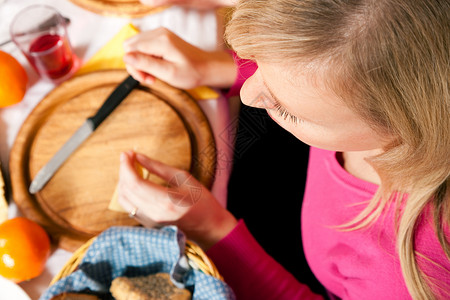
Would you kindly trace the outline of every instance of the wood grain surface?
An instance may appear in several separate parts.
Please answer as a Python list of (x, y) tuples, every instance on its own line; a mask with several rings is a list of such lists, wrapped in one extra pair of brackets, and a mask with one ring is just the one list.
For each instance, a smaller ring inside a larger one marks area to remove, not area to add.
[(143, 17), (150, 14), (157, 13), (165, 9), (167, 7), (153, 7), (142, 4), (139, 0), (70, 0), (71, 2), (84, 9), (88, 10), (97, 14), (106, 16), (123, 17), (138, 18)]
[(184, 92), (160, 82), (150, 88), (139, 86), (122, 103), (69, 158), (41, 191), (34, 195), (28, 194), (28, 187), (32, 178), (82, 123), (87, 117), (92, 116), (109, 94), (128, 74), (123, 70), (109, 70), (81, 75), (70, 80), (57, 87), (42, 100), (26, 119), (19, 132), (11, 152), (10, 164), (13, 198), (23, 214), (44, 226), (58, 245), (68, 250), (74, 250), (91, 237), (111, 226), (130, 225), (138, 224), (125, 213), (108, 210), (108, 206), (117, 184), (120, 152), (131, 149), (179, 168), (191, 171), (205, 186), (211, 187), (213, 181), (215, 165), (215, 145), (211, 129), (205, 115), (194, 99)]

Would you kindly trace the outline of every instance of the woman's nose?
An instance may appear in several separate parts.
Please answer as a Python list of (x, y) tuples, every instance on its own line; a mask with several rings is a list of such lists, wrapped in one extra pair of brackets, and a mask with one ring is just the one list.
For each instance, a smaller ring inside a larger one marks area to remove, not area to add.
[(274, 104), (269, 94), (266, 92), (258, 70), (251, 77), (246, 80), (241, 89), (241, 101), (246, 105), (251, 106), (257, 108), (270, 109), (274, 108)]

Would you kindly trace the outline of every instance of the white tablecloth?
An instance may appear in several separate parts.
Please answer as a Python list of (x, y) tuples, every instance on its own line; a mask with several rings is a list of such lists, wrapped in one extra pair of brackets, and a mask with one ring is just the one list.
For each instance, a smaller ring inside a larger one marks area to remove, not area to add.
[[(136, 19), (101, 16), (83, 9), (66, 0), (0, 0), (0, 43), (9, 38), (9, 24), (16, 13), (23, 8), (31, 4), (42, 3), (52, 6), (59, 10), (61, 14), (71, 19), (71, 23), (68, 29), (70, 41), (77, 55), (82, 61), (86, 61), (119, 31), (126, 24), (131, 22), (143, 31), (161, 26), (167, 27), (189, 42), (206, 50), (212, 50), (223, 47), (221, 22), (214, 11), (201, 12), (177, 7), (172, 7), (159, 13)], [(0, 109), (0, 156), (4, 176), (9, 184), (9, 170), (8, 165), (10, 150), (21, 125), (34, 106), (50, 91), (54, 88), (53, 84), (42, 81), (32, 69), (24, 57), (11, 42), (0, 49), (11, 54), (26, 68), (29, 79), (29, 84), (27, 92), (23, 100), (14, 106)], [(216, 140), (218, 157), (218, 164), (215, 182), (212, 189), (213, 193), (224, 206), (226, 201), (226, 189), (232, 158), (232, 142), (234, 118), (230, 117), (229, 106), (225, 98), (221, 97), (218, 99), (204, 100), (199, 103), (208, 117), (212, 126)], [(52, 279), (73, 253), (60, 249), (54, 249), (42, 275), (20, 285), (32, 299), (37, 299)], [(21, 214), (10, 198), (9, 217), (13, 217)]]

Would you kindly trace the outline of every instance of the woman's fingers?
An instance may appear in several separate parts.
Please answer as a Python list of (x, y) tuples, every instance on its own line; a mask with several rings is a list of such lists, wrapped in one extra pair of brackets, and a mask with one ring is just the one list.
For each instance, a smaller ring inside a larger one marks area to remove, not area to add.
[[(196, 180), (194, 176), (188, 172), (151, 159), (144, 155), (138, 153), (128, 152), (124, 154), (127, 160), (121, 166), (121, 176), (124, 175), (122, 182), (126, 183), (127, 193), (136, 195), (132, 198), (139, 198), (139, 193), (148, 193), (151, 187), (153, 195), (148, 195), (162, 203), (169, 201), (173, 204), (179, 207), (188, 207), (193, 205), (199, 200), (203, 193), (204, 186)], [(167, 187), (163, 187), (145, 180), (146, 185), (142, 184), (142, 179), (136, 177), (137, 172), (131, 168), (137, 163), (139, 164), (151, 173), (156, 175), (166, 181), (170, 185)], [(127, 173), (133, 173), (129, 177)]]
[(120, 185), (117, 187), (119, 188), (118, 201), (119, 203), (126, 212), (130, 213), (136, 210), (137, 213), (137, 207), (133, 205), (134, 204), (130, 201), (129, 200), (126, 194), (121, 190), (120, 189)]
[(134, 164), (134, 152), (130, 151), (128, 151), (120, 154), (120, 174), (119, 172), (120, 181), (136, 181), (140, 179)]
[[(132, 151), (127, 151), (120, 154), (119, 181), (128, 185), (131, 191), (140, 192), (139, 187), (142, 186), (142, 183), (147, 183), (152, 187), (160, 190), (162, 187), (159, 185), (147, 180), (143, 179), (138, 169), (137, 163), (141, 163), (136, 159), (136, 153)], [(152, 171), (145, 166), (141, 164), (145, 168), (147, 168), (151, 173)]]
[(174, 40), (178, 38), (174, 33), (163, 27), (161, 27), (150, 31), (146, 31), (138, 34), (130, 38), (123, 43), (123, 48), (126, 53), (135, 52), (139, 52), (153, 56), (158, 57), (169, 59), (176, 54), (175, 48), (175, 44)]
[[(172, 82), (172, 83), (177, 81), (176, 74), (176, 66), (172, 63), (164, 59), (152, 56), (134, 52), (132, 53), (127, 53), (124, 57), (124, 61), (126, 62), (127, 66), (132, 67), (135, 71), (140, 73), (139, 79), (148, 80), (142, 82), (149, 83), (154, 82), (155, 77), (167, 82)], [(136, 79), (140, 81), (137, 77)]]
[(222, 88), (231, 86), (236, 78), (236, 66), (232, 57), (227, 51), (205, 51), (195, 46), (190, 44), (169, 30), (164, 28), (158, 28), (137, 35), (127, 40), (124, 44), (125, 53), (124, 60), (127, 67), (132, 67), (133, 74), (138, 81), (142, 81), (137, 78), (148, 78), (149, 84), (156, 77), (178, 88), (185, 89), (190, 89), (198, 86), (205, 85)]
[(156, 220), (164, 220), (170, 217), (164, 215), (167, 199), (167, 189), (164, 187), (150, 181), (143, 179), (137, 170), (136, 165), (135, 153), (131, 151), (128, 151), (121, 154), (120, 161), (120, 167), (118, 193), (118, 199), (120, 204), (126, 211), (130, 212), (136, 209), (136, 216), (138, 220), (147, 220), (147, 224), (149, 220), (153, 220), (152, 217)]
[(177, 176), (181, 176), (186, 177), (186, 171), (173, 167), (152, 159), (142, 154), (136, 153), (135, 155), (136, 161), (149, 171), (151, 173), (153, 173), (168, 182), (170, 182), (173, 178)]
[(199, 67), (198, 62), (205, 58), (205, 53), (201, 50), (189, 44), (167, 29), (163, 28), (159, 28), (154, 30), (139, 34), (127, 40), (124, 44), (125, 55), (124, 60), (127, 67), (131, 67), (137, 80), (141, 81), (142, 78), (147, 78), (147, 83), (154, 82), (154, 78), (158, 78), (176, 87), (184, 89), (189, 89), (200, 85), (200, 81), (202, 76), (198, 74)]
[(129, 74), (135, 79), (140, 82), (143, 83), (150, 85), (154, 83), (156, 79), (155, 77), (149, 74), (139, 70), (130, 65), (126, 65), (126, 69)]
[[(182, 218), (187, 213), (204, 197), (209, 195), (207, 190), (188, 172), (165, 164), (149, 158), (144, 155), (135, 153), (130, 150), (121, 154), (120, 174), (119, 185), (119, 203), (129, 212), (137, 207), (137, 220), (143, 224), (163, 224), (167, 224), (176, 222)], [(166, 181), (169, 185), (163, 186), (142, 178), (136, 168), (137, 164)]]
[[(135, 212), (134, 217), (138, 222), (147, 227), (157, 227), (171, 224), (175, 224), (204, 246), (210, 246), (215, 243), (228, 233), (235, 225), (237, 220), (222, 207), (208, 190), (204, 187), (191, 175), (187, 172), (167, 165), (131, 151), (121, 153), (119, 188), (119, 202), (127, 212)], [(165, 187), (141, 178), (139, 173), (136, 169), (136, 163), (169, 182), (171, 186)]]
[(134, 205), (133, 202), (128, 199), (126, 193), (124, 193), (120, 196), (119, 201), (123, 208), (128, 212), (129, 212), (129, 216), (134, 219), (141, 224), (147, 227), (159, 227), (163, 225), (162, 223), (159, 223), (154, 220), (146, 214), (146, 206), (139, 205), (139, 206)]

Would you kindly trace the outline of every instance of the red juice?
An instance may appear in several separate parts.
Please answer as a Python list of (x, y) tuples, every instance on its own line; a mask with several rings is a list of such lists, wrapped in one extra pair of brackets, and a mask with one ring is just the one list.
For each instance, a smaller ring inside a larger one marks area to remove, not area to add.
[(69, 73), (72, 68), (73, 60), (71, 48), (69, 43), (66, 38), (60, 36), (58, 35), (46, 34), (39, 37), (32, 42), (29, 49), (28, 59), (33, 66), (38, 72), (51, 79), (57, 79)]

